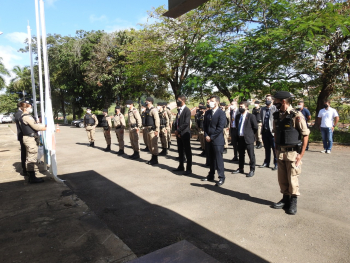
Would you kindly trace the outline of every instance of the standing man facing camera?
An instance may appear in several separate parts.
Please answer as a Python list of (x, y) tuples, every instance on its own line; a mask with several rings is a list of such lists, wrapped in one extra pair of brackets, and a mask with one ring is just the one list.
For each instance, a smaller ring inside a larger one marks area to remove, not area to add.
[(147, 107), (145, 113), (145, 126), (147, 134), (147, 139), (149, 151), (151, 152), (152, 156), (151, 160), (146, 163), (152, 165), (158, 164), (158, 140), (160, 129), (160, 122), (158, 110), (153, 105), (154, 101), (152, 97), (147, 97), (145, 103)]
[(91, 113), (91, 108), (89, 107), (87, 107), (85, 116), (84, 117), (84, 126), (86, 130), (89, 142), (90, 142), (90, 147), (94, 147), (94, 141), (95, 129), (98, 124), (98, 120), (96, 116), (96, 115)]
[(123, 155), (124, 153), (124, 131), (126, 124), (124, 116), (121, 112), (121, 107), (116, 105), (115, 110), (116, 115), (115, 113), (114, 120), (115, 130), (118, 141), (119, 147), (119, 151), (116, 153), (119, 155)]
[(111, 151), (111, 135), (110, 133), (112, 125), (111, 123), (111, 119), (108, 115), (108, 109), (103, 109), (103, 114), (104, 116), (101, 121), (101, 126), (103, 129), (104, 136), (107, 144), (107, 148), (104, 151), (108, 152)]
[(175, 130), (175, 135), (177, 139), (179, 159), (179, 164), (178, 168), (173, 171), (184, 171), (184, 152), (187, 160), (187, 165), (186, 170), (182, 175), (188, 175), (192, 173), (192, 154), (190, 140), (191, 137), (190, 132), (191, 113), (190, 109), (186, 105), (186, 98), (183, 94), (177, 97), (177, 107), (180, 108), (176, 118), (175, 125), (176, 125)]
[(130, 157), (132, 159), (136, 159), (140, 158), (140, 154), (139, 153), (140, 149), (139, 144), (139, 131), (141, 127), (142, 122), (141, 117), (138, 111), (134, 106), (134, 104), (132, 100), (127, 100), (126, 103), (127, 108), (129, 109), (128, 113), (129, 133), (130, 138), (131, 146), (134, 152)]

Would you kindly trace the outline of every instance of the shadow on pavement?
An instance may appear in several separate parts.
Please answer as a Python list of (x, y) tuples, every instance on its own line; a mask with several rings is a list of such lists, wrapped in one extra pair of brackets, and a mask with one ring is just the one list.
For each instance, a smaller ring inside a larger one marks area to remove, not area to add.
[[(185, 239), (216, 259), (222, 262), (268, 262), (260, 257), (232, 242), (212, 232), (198, 224), (168, 209), (148, 202), (122, 187), (99, 174), (94, 171), (90, 170), (60, 176), (75, 193), (80, 198), (97, 214), (97, 216), (105, 222), (111, 230), (127, 244), (137, 256), (141, 256), (178, 242)], [(267, 201), (254, 198), (244, 194), (223, 189), (217, 189), (224, 194), (228, 194), (240, 199), (267, 204)], [(212, 189), (209, 185), (207, 189)]]

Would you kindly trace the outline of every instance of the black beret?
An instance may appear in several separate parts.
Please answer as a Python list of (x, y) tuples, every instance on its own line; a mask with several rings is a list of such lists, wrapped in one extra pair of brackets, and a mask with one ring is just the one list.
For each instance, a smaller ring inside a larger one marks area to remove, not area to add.
[(86, 110), (90, 109), (91, 111), (91, 107), (87, 107)]
[(163, 103), (162, 102), (158, 102), (157, 105), (159, 106), (163, 106)]
[(220, 106), (226, 106), (226, 104), (227, 103), (224, 102), (220, 103)]
[(277, 91), (274, 96), (274, 98), (281, 99), (286, 99), (294, 96), (289, 92), (287, 91)]
[(121, 107), (120, 106), (116, 106), (115, 109), (121, 109)]
[(256, 101), (253, 103), (257, 104), (260, 104), (260, 101)]
[(108, 109), (103, 109), (102, 112), (107, 112), (108, 114)]
[(206, 109), (208, 107), (204, 106), (199, 106), (199, 109)]
[(154, 100), (152, 97), (147, 97), (146, 100), (147, 101), (152, 102), (153, 104)]
[(126, 100), (125, 104), (133, 104), (133, 101), (131, 100)]
[(163, 106), (167, 106), (168, 103), (167, 102), (163, 102)]

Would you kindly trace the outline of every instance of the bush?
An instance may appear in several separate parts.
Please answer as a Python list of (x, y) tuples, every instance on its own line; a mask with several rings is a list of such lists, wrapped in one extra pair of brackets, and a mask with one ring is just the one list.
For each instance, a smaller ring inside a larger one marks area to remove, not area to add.
[[(350, 132), (346, 131), (342, 131), (335, 129), (333, 135), (333, 140), (334, 142), (343, 143), (350, 143)], [(321, 133), (319, 129), (314, 127), (310, 127), (310, 132), (309, 141), (312, 142), (318, 141), (322, 141), (322, 137)]]

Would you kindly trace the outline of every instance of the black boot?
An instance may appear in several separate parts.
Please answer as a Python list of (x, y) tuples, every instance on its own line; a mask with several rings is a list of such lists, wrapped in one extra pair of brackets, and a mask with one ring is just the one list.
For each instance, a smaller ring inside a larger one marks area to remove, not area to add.
[(156, 155), (152, 155), (152, 158), (150, 162), (149, 163), (150, 165), (154, 165), (158, 164), (158, 156)]
[(107, 147), (104, 151), (106, 152), (110, 152), (111, 150), (110, 145), (107, 145)]
[(135, 156), (136, 152), (134, 150), (134, 153), (130, 156), (128, 157), (131, 159), (133, 159)]
[(297, 212), (297, 196), (291, 196), (290, 202), (290, 206), (288, 210), (287, 209), (287, 213), (291, 215), (295, 215)]
[(158, 154), (161, 156), (166, 156), (167, 154), (167, 149), (166, 148), (162, 148), (164, 149)]
[(145, 146), (147, 147), (141, 150), (147, 152), (149, 151), (149, 150), (148, 146)]
[(227, 148), (224, 148), (223, 154), (227, 154)]
[(169, 140), (168, 143), (168, 149), (170, 149), (171, 142)]
[(92, 142), (90, 142), (89, 145), (89, 147), (92, 147)]
[(151, 160), (147, 161), (147, 164), (151, 164), (152, 161), (153, 163), (154, 159), (154, 155), (152, 154)]
[(124, 150), (119, 150), (119, 151), (115, 153), (118, 155), (123, 155), (124, 154)]
[(93, 147), (94, 147), (94, 142), (91, 142), (90, 146)]
[(40, 183), (44, 182), (44, 180), (40, 178), (37, 178), (34, 171), (28, 171), (27, 173), (29, 177), (28, 179), (28, 183), (32, 183), (30, 184), (36, 183)]
[(140, 157), (140, 156), (139, 152), (137, 152), (135, 151), (132, 158), (130, 159), (136, 160), (134, 159), (139, 159)]
[(261, 142), (257, 142), (256, 150), (257, 149), (263, 148), (262, 147), (262, 143)]
[(283, 195), (283, 197), (278, 203), (274, 203), (272, 206), (272, 208), (277, 209), (287, 209), (289, 208), (290, 200), (290, 196), (288, 195)]

